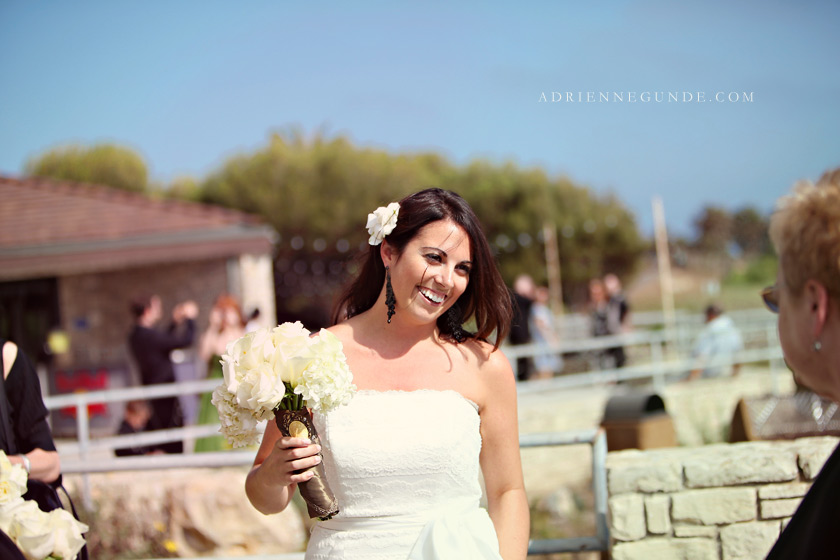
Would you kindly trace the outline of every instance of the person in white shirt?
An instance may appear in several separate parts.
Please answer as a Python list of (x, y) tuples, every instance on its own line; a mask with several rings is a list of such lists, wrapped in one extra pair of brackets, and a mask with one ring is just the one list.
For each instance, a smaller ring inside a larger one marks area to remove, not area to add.
[(737, 375), (740, 364), (734, 363), (737, 353), (744, 349), (742, 334), (730, 317), (724, 315), (723, 310), (717, 305), (711, 304), (705, 309), (706, 324), (696, 340), (692, 353), (696, 364), (689, 375), (689, 381), (703, 377), (717, 377), (725, 375), (730, 370), (732, 375)]

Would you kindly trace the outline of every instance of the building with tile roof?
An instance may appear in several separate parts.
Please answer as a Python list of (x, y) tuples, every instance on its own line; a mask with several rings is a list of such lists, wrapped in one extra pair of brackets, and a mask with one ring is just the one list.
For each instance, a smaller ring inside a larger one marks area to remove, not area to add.
[[(165, 317), (178, 302), (189, 299), (196, 301), (201, 311), (197, 322), (200, 333), (206, 326), (209, 311), (217, 295), (225, 291), (238, 297), (246, 313), (259, 307), (264, 324), (273, 324), (276, 318), (272, 256), (276, 233), (253, 215), (205, 204), (160, 199), (103, 186), (44, 179), (0, 176), (0, 335), (18, 342), (48, 372), (88, 370), (128, 371), (132, 370), (125, 341), (132, 323), (127, 301), (138, 293), (158, 294), (163, 301)], [(53, 356), (45, 349), (49, 332), (60, 332), (69, 344), (66, 352)], [(131, 382), (130, 372), (124, 380), (111, 379), (110, 386)], [(48, 386), (57, 390), (51, 379)]]

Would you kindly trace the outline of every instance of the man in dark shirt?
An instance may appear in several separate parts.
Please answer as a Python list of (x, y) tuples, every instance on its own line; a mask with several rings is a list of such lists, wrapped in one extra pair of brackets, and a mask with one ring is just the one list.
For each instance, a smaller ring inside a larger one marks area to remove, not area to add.
[[(143, 386), (176, 382), (173, 364), (170, 359), (170, 354), (173, 350), (190, 346), (193, 342), (195, 333), (194, 321), (198, 311), (195, 302), (185, 302), (177, 305), (173, 311), (173, 320), (166, 331), (155, 330), (154, 325), (162, 318), (161, 303), (159, 296), (140, 296), (131, 301), (131, 311), (135, 318), (135, 323), (128, 340), (130, 350), (139, 369)], [(148, 430), (154, 430), (181, 427), (183, 423), (183, 417), (177, 396), (151, 400), (152, 414), (148, 424)], [(167, 453), (182, 453), (183, 443), (178, 441), (163, 444), (157, 447)]]
[[(532, 342), (530, 330), (530, 318), (536, 286), (533, 280), (530, 276), (523, 274), (516, 278), (511, 295), (513, 307), (513, 314), (510, 331), (508, 337), (511, 345), (523, 345)], [(533, 368), (531, 357), (518, 357), (516, 371), (517, 379), (521, 381), (530, 378)]]

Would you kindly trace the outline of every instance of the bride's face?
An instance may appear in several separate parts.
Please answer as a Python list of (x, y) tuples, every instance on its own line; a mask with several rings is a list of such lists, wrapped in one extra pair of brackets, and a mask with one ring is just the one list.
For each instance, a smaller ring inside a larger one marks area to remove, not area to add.
[(469, 237), (462, 227), (450, 220), (439, 220), (423, 227), (405, 247), (401, 254), (396, 255), (387, 244), (387, 238), (383, 250), (383, 259), (386, 265), (390, 266), (391, 280), (396, 300), (396, 313), (394, 320), (399, 316), (403, 320), (412, 320), (419, 323), (433, 322), (450, 308), (467, 288), (471, 267), (471, 249)]

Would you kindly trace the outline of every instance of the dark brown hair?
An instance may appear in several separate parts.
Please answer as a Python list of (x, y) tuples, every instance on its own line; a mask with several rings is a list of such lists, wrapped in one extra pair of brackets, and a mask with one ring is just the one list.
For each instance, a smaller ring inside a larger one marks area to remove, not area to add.
[[(466, 335), (486, 341), (495, 330), (496, 334), (494, 349), (503, 341), (509, 329), (512, 315), (511, 296), (500, 274), (491, 250), (478, 219), (466, 201), (456, 193), (436, 188), (431, 188), (409, 195), (399, 202), (400, 208), (396, 227), (385, 239), (400, 255), (405, 247), (425, 225), (447, 218), (462, 227), (470, 239), (472, 268), (466, 290), (445, 314), (438, 319), (437, 325), (441, 335), (456, 342), (463, 341), (461, 325), (473, 318), (477, 331)], [(333, 322), (337, 323), (370, 309), (379, 298), (385, 279), (385, 270), (380, 254), (380, 246), (372, 246), (363, 254), (359, 274), (347, 287), (337, 302), (333, 314)]]
[(134, 294), (129, 302), (129, 308), (133, 318), (135, 319), (139, 319), (151, 305), (152, 300), (154, 296), (149, 293)]

